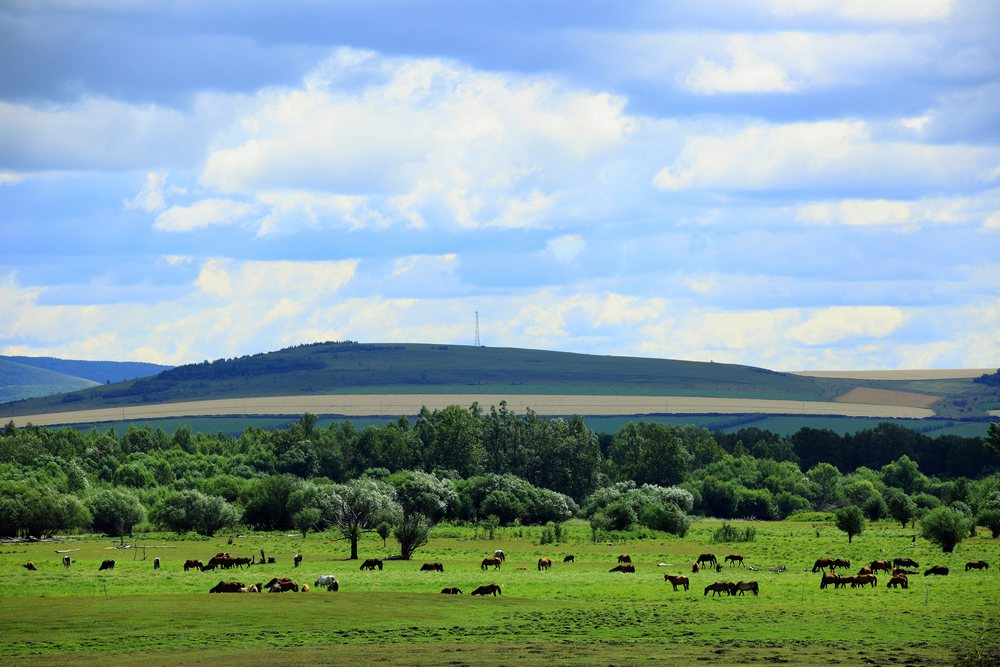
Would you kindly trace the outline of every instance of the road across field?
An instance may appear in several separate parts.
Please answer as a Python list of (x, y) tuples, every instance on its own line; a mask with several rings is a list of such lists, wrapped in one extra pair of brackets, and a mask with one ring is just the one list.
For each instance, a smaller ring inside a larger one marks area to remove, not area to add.
[(432, 410), (454, 405), (468, 406), (477, 401), (485, 410), (505, 400), (509, 409), (522, 414), (528, 407), (540, 415), (551, 416), (565, 415), (610, 416), (660, 414), (735, 414), (824, 415), (887, 418), (925, 418), (935, 416), (932, 410), (919, 407), (852, 403), (726, 398), (641, 396), (461, 394), (364, 394), (360, 395), (317, 395), (262, 397), (153, 404), (10, 417), (19, 428), (29, 423), (42, 426), (109, 422), (176, 417), (270, 415), (298, 415), (304, 413), (353, 417), (416, 415), (424, 405)]

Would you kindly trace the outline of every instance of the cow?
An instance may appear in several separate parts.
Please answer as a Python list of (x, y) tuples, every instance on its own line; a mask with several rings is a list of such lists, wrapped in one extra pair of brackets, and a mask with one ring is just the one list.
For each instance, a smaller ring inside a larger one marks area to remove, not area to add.
[(707, 553), (699, 555), (697, 562), (699, 566), (710, 565), (716, 568), (719, 564), (717, 559), (714, 554)]
[(494, 569), (500, 569), (501, 565), (503, 561), (499, 557), (493, 556), (488, 556), (483, 559), (481, 563), (481, 570), (486, 570), (489, 566), (493, 566)]
[(689, 591), (689, 577), (682, 575), (676, 575), (664, 574), (664, 580), (672, 584), (674, 591), (677, 591), (679, 586), (683, 586), (685, 591)]
[(184, 571), (187, 571), (191, 569), (198, 569), (199, 571), (204, 570), (204, 566), (201, 560), (186, 560), (184, 564)]
[[(327, 587), (334, 584), (339, 584), (335, 575), (327, 574), (328, 575), (323, 575), (317, 578), (314, 583), (314, 587)], [(333, 590), (337, 590), (336, 588)]]
[(498, 549), (494, 551), (494, 557), (500, 559), (500, 561), (505, 561), (506, 555), (505, 557), (505, 552), (502, 550)]
[(160, 569), (160, 565), (161, 565), (159, 557), (155, 557), (153, 561), (153, 569), (156, 570)]
[(919, 568), (919, 564), (911, 558), (907, 557), (900, 558), (895, 558), (893, 561), (893, 567), (908, 567)]
[(739, 595), (743, 595), (745, 591), (752, 591), (755, 597), (759, 594), (759, 589), (758, 582), (754, 581), (741, 581), (736, 584), (736, 588)]
[(892, 567), (891, 563), (887, 560), (875, 560), (869, 565), (872, 569), (873, 573), (882, 570), (888, 573), (891, 571)]
[(716, 582), (709, 585), (704, 589), (704, 595), (707, 596), (710, 590), (712, 593), (712, 597), (726, 593), (731, 596), (735, 594), (736, 584), (732, 582)]
[(908, 578), (904, 575), (898, 575), (891, 577), (887, 584), (887, 588), (891, 588), (900, 587), (904, 589), (908, 589)]
[(812, 571), (814, 573), (821, 571), (825, 572), (827, 568), (833, 568), (834, 559), (830, 558), (822, 558), (815, 561)]
[(835, 588), (837, 583), (840, 578), (838, 574), (832, 572), (828, 573), (824, 572), (821, 577), (820, 589), (822, 590), (827, 588), (831, 584), (833, 584)]
[(620, 564), (625, 563), (631, 563), (632, 561), (630, 555), (626, 554), (623, 554), (618, 556), (617, 562)]
[(635, 573), (635, 567), (630, 564), (621, 564), (616, 566), (609, 570), (609, 572)]
[(420, 571), (437, 571), (443, 573), (444, 569), (442, 564), (437, 562), (433, 563), (425, 563), (420, 567)]
[(566, 555), (563, 560), (564, 563), (573, 562), (575, 562), (575, 556), (573, 555)]
[(942, 576), (947, 576), (949, 573), (949, 568), (942, 566), (933, 566), (925, 571), (923, 576), (935, 575)]
[(36, 567), (32, 561), (27, 561), (23, 566), (26, 570), (33, 571), (37, 571)]
[(457, 595), (462, 593), (461, 589), (456, 587), (447, 587), (441, 590), (441, 594)]
[(274, 578), (267, 583), (264, 587), (272, 592), (275, 586), (280, 587), (280, 592), (291, 590), (295, 592), (299, 592), (299, 586), (293, 581), (287, 578)]
[(69, 570), (71, 566), (71, 557), (67, 555), (62, 557), (62, 563), (65, 569)]
[(839, 567), (844, 569), (851, 568), (851, 561), (846, 559), (834, 559), (830, 567), (832, 571)]
[(103, 561), (99, 567), (99, 571), (114, 569), (115, 565), (115, 561), (110, 559)]
[(541, 557), (537, 563), (537, 567), (538, 571), (547, 570), (552, 566), (552, 562), (550, 558), (546, 557)]
[(376, 568), (381, 571), (383, 568), (383, 563), (382, 559), (378, 558), (374, 558), (372, 559), (368, 559), (363, 562), (358, 570), (365, 570), (374, 571)]
[(500, 586), (496, 584), (489, 584), (480, 586), (471, 592), (472, 596), (478, 595), (485, 596), (491, 594), (495, 596), (499, 595), (502, 596), (502, 592)]
[(877, 577), (873, 574), (865, 574), (856, 576), (856, 581), (851, 584), (852, 588), (860, 588), (870, 584), (873, 589), (877, 586)]
[(742, 567), (745, 567), (744, 558), (742, 555), (734, 554), (730, 554), (732, 555), (727, 555), (724, 559), (725, 562), (731, 563), (735, 566), (737, 564)]
[(293, 566), (297, 568), (301, 564), (303, 557), (301, 553), (296, 553), (293, 558)]
[(219, 583), (208, 592), (211, 593), (233, 593), (248, 592), (244, 584), (240, 582), (232, 581), (227, 582), (223, 581), (219, 581)]
[(966, 572), (972, 569), (978, 570), (988, 569), (989, 566), (987, 562), (982, 560), (972, 562), (967, 562), (965, 568)]

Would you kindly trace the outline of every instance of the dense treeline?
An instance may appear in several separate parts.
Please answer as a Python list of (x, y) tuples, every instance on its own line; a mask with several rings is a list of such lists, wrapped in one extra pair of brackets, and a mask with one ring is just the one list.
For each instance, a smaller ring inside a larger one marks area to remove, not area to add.
[(724, 518), (778, 519), (802, 511), (857, 507), (870, 519), (891, 518), (904, 523), (945, 505), (1000, 530), (1000, 427), (993, 424), (986, 438), (928, 437), (889, 423), (848, 436), (805, 427), (789, 438), (754, 428), (717, 435), (697, 426), (670, 426), (638, 420), (613, 434), (597, 436), (580, 418), (544, 419), (531, 411), (519, 416), (503, 405), (487, 410), (454, 406), (359, 430), (347, 421), (319, 429), (310, 414), (275, 432), (250, 427), (237, 437), (193, 432), (185, 426), (172, 433), (132, 426), (125, 432), (6, 426), (0, 436), (0, 535), (44, 535), (67, 529), (94, 529), (113, 535), (129, 534), (137, 525), (208, 535), (239, 524), (262, 530), (339, 530), (354, 546), (362, 530), (395, 535), (405, 557), (421, 545), (430, 526), (441, 520), (482, 522), (485, 526), (515, 523), (556, 524), (576, 514), (589, 518), (595, 533), (644, 527), (684, 535), (691, 512)]

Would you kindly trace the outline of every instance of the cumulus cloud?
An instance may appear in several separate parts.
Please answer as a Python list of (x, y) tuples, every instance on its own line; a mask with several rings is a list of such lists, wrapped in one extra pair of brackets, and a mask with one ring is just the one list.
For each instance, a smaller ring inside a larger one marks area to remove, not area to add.
[(954, 7), (954, 0), (879, 0), (875, 2), (868, 0), (772, 0), (771, 7), (773, 12), (780, 15), (809, 14), (819, 14), (830, 15), (858, 22), (885, 23), (918, 23), (943, 21), (952, 14)]
[(759, 93), (790, 92), (797, 87), (789, 79), (788, 72), (778, 63), (751, 51), (747, 39), (740, 37), (732, 40), (729, 49), (729, 63), (721, 63), (700, 56), (695, 66), (683, 79), (684, 86), (696, 93), (703, 94), (730, 93)]
[(787, 338), (810, 346), (830, 344), (851, 338), (883, 338), (895, 333), (904, 323), (906, 318), (902, 308), (873, 306), (871, 307), (830, 307), (811, 314), (808, 319), (788, 329)]
[(244, 220), (256, 213), (259, 209), (254, 205), (227, 199), (205, 199), (196, 202), (189, 206), (174, 206), (164, 211), (158, 215), (154, 224), (154, 229), (171, 232), (186, 232), (209, 226), (228, 225)]
[(164, 172), (148, 172), (147, 179), (143, 187), (133, 198), (124, 200), (125, 207), (129, 209), (141, 209), (147, 212), (158, 212), (166, 207), (164, 192), (167, 174)]

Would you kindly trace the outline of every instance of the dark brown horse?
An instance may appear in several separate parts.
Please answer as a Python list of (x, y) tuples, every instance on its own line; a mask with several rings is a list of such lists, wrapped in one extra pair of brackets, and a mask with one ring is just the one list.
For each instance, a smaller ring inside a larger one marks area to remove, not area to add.
[(908, 589), (908, 578), (904, 575), (897, 575), (890, 578), (887, 584), (887, 588), (891, 588), (900, 587), (904, 589)]
[(871, 567), (867, 565), (865, 565), (858, 571), (858, 575), (871, 574), (873, 574), (873, 571)]
[(494, 569), (500, 569), (503, 560), (498, 557), (494, 556), (488, 556), (483, 559), (481, 563), (481, 570), (485, 570), (489, 568), (487, 567), (493, 566)]
[(115, 560), (104, 560), (99, 567), (99, 571), (114, 569), (115, 565)]
[(988, 569), (989, 566), (987, 562), (982, 560), (972, 562), (967, 562), (965, 568), (966, 572), (972, 569), (978, 570)]
[(240, 582), (232, 581), (227, 582), (219, 581), (219, 583), (208, 592), (211, 593), (235, 593), (248, 592), (244, 584)]
[(736, 588), (738, 592), (738, 595), (743, 595), (745, 591), (752, 591), (755, 597), (759, 594), (759, 587), (758, 582), (754, 581), (741, 581), (736, 584)]
[(437, 571), (443, 573), (444, 569), (442, 563), (426, 563), (421, 566), (420, 571)]
[(710, 565), (714, 567), (718, 566), (718, 561), (715, 555), (709, 553), (707, 554), (700, 554), (696, 562), (699, 566)]
[(891, 572), (892, 564), (887, 560), (875, 560), (869, 565), (872, 569), (873, 573), (881, 570), (887, 573)]
[(834, 563), (834, 559), (830, 558), (823, 558), (816, 560), (811, 572), (815, 573), (821, 570), (825, 572), (827, 568), (832, 568)]
[(925, 577), (929, 575), (947, 576), (949, 573), (949, 568), (942, 566), (933, 566), (924, 572)]
[(494, 596), (501, 595), (502, 597), (502, 592), (500, 586), (496, 584), (489, 584), (480, 586), (471, 592), (472, 596), (478, 595), (485, 596), (491, 594)]
[(877, 585), (877, 577), (873, 574), (864, 574), (856, 576), (856, 581), (852, 584), (852, 588), (858, 587), (862, 587), (869, 585), (874, 589)]
[(374, 571), (376, 568), (381, 571), (383, 568), (383, 563), (382, 559), (376, 558), (368, 559), (363, 562), (358, 570), (365, 570)]
[(277, 587), (281, 589), (282, 592), (290, 590), (295, 592), (299, 592), (299, 587), (293, 580), (286, 578), (273, 578), (264, 586), (264, 590), (272, 590)]
[(832, 571), (839, 567), (840, 568), (846, 569), (851, 567), (851, 561), (846, 559), (834, 559), (830, 567)]
[(731, 596), (736, 594), (736, 584), (732, 582), (716, 582), (709, 585), (704, 589), (704, 595), (707, 596), (710, 590), (713, 597), (725, 593)]
[(675, 575), (665, 574), (664, 577), (665, 581), (671, 583), (674, 591), (677, 591), (679, 586), (683, 586), (685, 591), (689, 591), (689, 577), (682, 575)]
[(631, 563), (632, 561), (630, 555), (626, 554), (623, 554), (618, 556), (618, 558), (617, 562), (620, 563)]
[(552, 565), (551, 559), (547, 557), (543, 557), (538, 560), (537, 565), (537, 569), (540, 571), (549, 569)]
[(461, 588), (453, 587), (448, 587), (441, 590), (441, 594), (446, 594), (453, 595), (462, 594)]
[(629, 564), (621, 564), (616, 566), (609, 570), (609, 572), (635, 573), (635, 569), (633, 565)]
[(821, 577), (820, 590), (825, 589), (832, 584), (833, 584), (835, 588), (837, 583), (840, 578), (841, 577), (835, 573), (832, 572), (828, 573), (823, 573)]
[(895, 558), (893, 561), (893, 567), (908, 567), (919, 568), (919, 564), (911, 558), (907, 557), (900, 558)]
[(32, 561), (27, 561), (23, 566), (26, 570), (33, 571), (37, 571), (36, 567)]
[(575, 562), (575, 556), (573, 555), (566, 555), (563, 560), (564, 563), (573, 562)]
[(738, 564), (740, 567), (745, 567), (744, 558), (742, 555), (733, 554), (731, 555), (727, 555), (724, 559), (725, 563), (726, 562), (732, 563), (734, 566)]
[(849, 585), (854, 588), (857, 580), (857, 576), (841, 576), (835, 583), (835, 588), (844, 588)]

